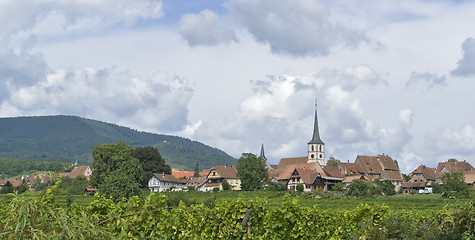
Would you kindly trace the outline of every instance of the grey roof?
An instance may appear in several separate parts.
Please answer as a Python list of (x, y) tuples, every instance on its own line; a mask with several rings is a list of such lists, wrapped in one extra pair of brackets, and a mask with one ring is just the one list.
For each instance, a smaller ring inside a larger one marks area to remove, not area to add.
[(324, 142), (320, 139), (319, 133), (318, 122), (317, 114), (316, 103), (315, 106), (315, 113), (314, 128), (312, 140), (307, 144), (323, 144), (324, 146)]
[(264, 150), (264, 146), (262, 143), (261, 148), (260, 156), (258, 157), (262, 158), (266, 158), (265, 155)]

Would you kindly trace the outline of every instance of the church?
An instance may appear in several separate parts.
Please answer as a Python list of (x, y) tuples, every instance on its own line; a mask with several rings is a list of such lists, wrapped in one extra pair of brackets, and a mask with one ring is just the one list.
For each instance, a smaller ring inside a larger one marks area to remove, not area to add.
[(307, 144), (307, 156), (303, 157), (282, 158), (277, 166), (275, 173), (277, 176), (277, 181), (282, 184), (287, 185), (288, 190), (295, 190), (297, 185), (300, 183), (304, 185), (304, 191), (310, 191), (321, 188), (330, 190), (335, 183), (342, 181), (344, 177), (337, 166), (325, 166), (325, 143), (321, 140), (319, 132), (318, 119), (317, 103), (315, 103), (315, 112), (314, 125), (312, 139)]

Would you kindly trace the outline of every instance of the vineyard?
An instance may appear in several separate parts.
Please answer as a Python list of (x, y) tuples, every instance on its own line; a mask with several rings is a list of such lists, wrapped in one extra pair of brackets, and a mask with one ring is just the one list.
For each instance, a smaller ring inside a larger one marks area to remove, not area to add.
[(194, 204), (187, 206), (183, 203), (176, 207), (172, 207), (167, 204), (167, 196), (162, 194), (152, 194), (144, 199), (135, 197), (115, 203), (109, 199), (96, 195), (87, 206), (72, 205), (67, 208), (54, 202), (54, 194), (57, 184), (42, 195), (28, 193), (20, 194), (10, 194), (3, 199), (0, 211), (0, 239), (7, 239), (475, 239), (475, 210), (471, 202), (451, 205), (435, 211), (391, 210), (387, 205), (372, 205), (362, 204), (352, 210), (342, 210), (320, 209), (318, 205), (311, 207), (300, 206), (298, 198), (284, 197), (280, 206), (271, 206), (263, 199), (250, 200), (240, 197), (232, 201), (219, 201), (212, 207), (201, 204)]

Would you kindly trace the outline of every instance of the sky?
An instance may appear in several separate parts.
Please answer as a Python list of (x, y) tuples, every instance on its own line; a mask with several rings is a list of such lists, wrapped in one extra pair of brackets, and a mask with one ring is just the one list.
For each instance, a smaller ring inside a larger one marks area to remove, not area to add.
[(331, 155), (339, 160), (353, 162), (358, 155), (386, 154), (397, 160), (402, 172), (409, 173), (421, 164), (432, 167), (452, 157), (475, 165), (475, 73), (475, 1), (423, 0), (404, 0), (398, 1), (358, 0), (174, 0), (40, 0), (30, 1), (0, 0), (0, 117), (52, 115), (74, 115), (117, 124), (142, 131), (182, 136), (219, 148), (237, 158), (246, 152), (258, 154), (263, 143), (269, 163), (277, 164), (281, 158), (307, 156), (307, 144), (312, 138), (316, 98), (321, 139), (325, 142), (327, 160)]

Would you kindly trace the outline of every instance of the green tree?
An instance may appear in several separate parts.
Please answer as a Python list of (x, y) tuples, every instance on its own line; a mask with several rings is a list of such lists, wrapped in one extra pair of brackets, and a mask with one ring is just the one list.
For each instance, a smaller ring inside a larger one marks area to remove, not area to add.
[(4, 185), (0, 190), (0, 194), (12, 193), (14, 188), (10, 181), (7, 181)]
[(359, 179), (352, 181), (348, 187), (347, 195), (349, 196), (358, 197), (369, 197), (373, 196), (374, 190), (374, 186), (369, 182)]
[(451, 158), (446, 161), (448, 162), (458, 162), (458, 160), (454, 158)]
[(340, 164), (340, 160), (336, 159), (332, 156), (331, 156), (327, 162), (327, 166), (338, 166)]
[(239, 158), (237, 166), (238, 176), (241, 181), (241, 190), (247, 191), (256, 189), (257, 188), (261, 188), (267, 179), (268, 178), (268, 174), (263, 162), (257, 158), (257, 156), (251, 153), (243, 153), (241, 157)]
[(465, 183), (463, 173), (457, 172), (455, 173), (447, 173), (442, 177), (443, 186), (442, 188), (443, 196), (456, 196), (460, 197), (465, 198), (470, 196), (471, 189), (470, 186)]
[(227, 180), (225, 179), (224, 179), (221, 184), (223, 190), (231, 190), (231, 186)]
[(296, 190), (299, 192), (303, 192), (304, 190), (304, 185), (302, 183), (298, 183), (296, 186)]
[(332, 189), (333, 191), (342, 192), (344, 191), (345, 186), (342, 182), (338, 182), (337, 184), (336, 182)]
[(142, 166), (143, 171), (141, 183), (142, 187), (147, 187), (148, 180), (152, 177), (153, 173), (162, 173), (171, 174), (171, 167), (165, 163), (165, 160), (161, 156), (157, 149), (153, 147), (149, 146), (143, 148), (139, 147), (135, 149), (133, 156), (138, 159)]
[(120, 141), (116, 144), (105, 144), (96, 146), (93, 151), (93, 161), (92, 165), (94, 170), (91, 176), (91, 185), (97, 187), (98, 187), (99, 193), (112, 198), (113, 200), (117, 201), (124, 197), (128, 197), (138, 195), (140, 191), (140, 184), (142, 183), (143, 175), (143, 169), (138, 159), (133, 156), (134, 152), (134, 148)]
[(195, 169), (194, 168), (194, 173), (193, 177), (200, 177), (200, 171), (198, 162), (196, 162)]

